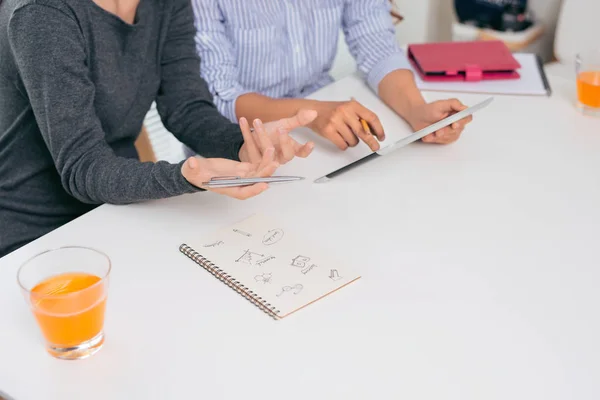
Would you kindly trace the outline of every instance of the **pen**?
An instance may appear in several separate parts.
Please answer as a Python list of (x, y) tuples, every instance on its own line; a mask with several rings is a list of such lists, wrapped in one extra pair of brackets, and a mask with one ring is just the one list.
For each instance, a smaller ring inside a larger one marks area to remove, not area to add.
[[(359, 117), (359, 121), (361, 124), (364, 130), (367, 134), (373, 135), (373, 134), (367, 121), (362, 118)], [(351, 100), (353, 101), (356, 99), (353, 97), (351, 97)]]
[(304, 177), (296, 176), (276, 176), (260, 178), (243, 178), (236, 176), (232, 177), (214, 177), (209, 181), (202, 184), (203, 187), (214, 188), (235, 187), (252, 185), (258, 183), (286, 183), (304, 180)]
[(368, 124), (365, 119), (360, 118), (360, 124), (361, 122), (363, 128), (367, 134), (372, 134), (372, 133)]

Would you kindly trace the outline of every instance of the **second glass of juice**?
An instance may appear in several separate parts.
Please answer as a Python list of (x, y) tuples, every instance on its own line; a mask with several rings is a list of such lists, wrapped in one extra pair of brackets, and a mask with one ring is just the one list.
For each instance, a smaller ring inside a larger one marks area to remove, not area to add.
[(583, 113), (589, 115), (600, 116), (600, 50), (593, 50), (584, 52), (578, 54), (576, 60), (577, 86), (578, 106)]
[(52, 356), (63, 359), (81, 359), (91, 356), (101, 348), (104, 342), (104, 319), (111, 262), (106, 254), (90, 248), (73, 246), (60, 248), (43, 252), (30, 259), (19, 268), (17, 280), (44, 336), (47, 350)]

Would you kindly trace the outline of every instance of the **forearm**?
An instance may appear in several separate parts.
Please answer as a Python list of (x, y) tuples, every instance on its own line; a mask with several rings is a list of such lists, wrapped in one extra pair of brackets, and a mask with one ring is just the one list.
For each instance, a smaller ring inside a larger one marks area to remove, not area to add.
[(190, 0), (175, 0), (166, 2), (171, 5), (171, 19), (161, 57), (161, 83), (156, 102), (158, 111), (165, 127), (181, 141), (201, 156), (208, 158), (225, 158), (237, 160), (243, 139), (239, 126), (232, 123), (219, 112), (215, 106), (211, 93), (205, 80), (199, 75), (200, 63), (195, 47), (194, 36), (196, 32), (194, 25), (194, 15)]
[(414, 128), (414, 122), (411, 117), (412, 112), (414, 108), (426, 103), (420, 91), (416, 85), (413, 74), (410, 70), (403, 69), (399, 69), (393, 71), (386, 75), (380, 83), (378, 88), (380, 98), (391, 108), (404, 119)]
[(315, 109), (315, 105), (316, 101), (304, 99), (278, 99), (272, 98), (256, 93), (248, 93), (242, 95), (237, 98), (235, 107), (236, 113), (238, 119), (244, 117), (251, 123), (255, 119), (260, 119), (264, 122), (272, 121), (294, 116), (300, 109)]
[(115, 204), (125, 204), (155, 199), (166, 198), (183, 194), (195, 192), (199, 190), (187, 182), (181, 173), (181, 164), (172, 164), (162, 161), (155, 163), (148, 162), (143, 163), (135, 159), (129, 159), (118, 157), (106, 146), (98, 145), (84, 153), (75, 162), (64, 165), (59, 169), (63, 186), (72, 196), (85, 203), (98, 204), (104, 203)]
[[(243, 138), (239, 126), (232, 123), (219, 113), (215, 107), (206, 99), (207, 93), (204, 89), (191, 92), (185, 89), (179, 90), (175, 88), (170, 91), (170, 96), (159, 97), (157, 102), (158, 110), (165, 127), (177, 137), (180, 141), (188, 146), (198, 154), (207, 158), (223, 158), (238, 160), (239, 150), (243, 143)], [(200, 78), (191, 76), (191, 80)]]

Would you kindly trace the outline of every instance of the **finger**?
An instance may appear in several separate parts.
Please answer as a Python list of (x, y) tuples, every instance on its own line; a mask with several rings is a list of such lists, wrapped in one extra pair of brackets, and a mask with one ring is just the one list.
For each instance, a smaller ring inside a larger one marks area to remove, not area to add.
[(281, 154), (278, 161), (283, 164), (288, 162), (294, 158), (295, 154), (294, 141), (284, 129), (281, 128), (278, 130), (280, 146), (280, 150)]
[(263, 153), (270, 148), (274, 148), (273, 144), (271, 140), (265, 130), (262, 121), (259, 119), (255, 119), (253, 123), (255, 133), (257, 136), (260, 144), (260, 148)]
[(356, 114), (361, 118), (364, 119), (373, 130), (373, 132), (380, 141), (385, 140), (385, 135), (383, 127), (379, 119), (376, 114), (371, 111), (358, 102), (354, 102), (353, 109)]
[(260, 194), (269, 188), (269, 185), (266, 183), (260, 183), (241, 188), (237, 188), (240, 189), (238, 192), (239, 199), (244, 200), (256, 196)]
[(317, 116), (317, 111), (305, 109), (301, 109), (293, 117), (282, 119), (278, 121), (278, 127), (283, 129), (289, 132), (297, 128), (308, 124), (314, 120)]
[(295, 151), (295, 155), (298, 157), (305, 158), (309, 156), (312, 152), (314, 148), (314, 144), (313, 142), (309, 142), (303, 145), (297, 142), (295, 142), (294, 147)]
[(208, 189), (216, 193), (224, 195), (241, 200), (244, 200), (256, 196), (261, 193), (268, 189), (269, 185), (266, 183), (260, 183), (252, 185), (241, 187), (228, 188)]
[(260, 163), (254, 172), (260, 174), (260, 170), (261, 171), (266, 168), (270, 164), (274, 162), (274, 154), (275, 152), (273, 147), (269, 147), (271, 148), (268, 148), (264, 151), (262, 159)]
[(280, 164), (274, 161), (272, 161), (268, 163), (262, 168), (255, 173), (255, 177), (267, 177), (272, 176), (280, 165)]
[(355, 147), (359, 142), (358, 138), (347, 124), (346, 119), (344, 115), (338, 116), (332, 121), (338, 133), (350, 147)]
[(434, 143), (436, 140), (436, 134), (434, 133), (427, 135), (421, 139), (423, 140), (421, 141), (428, 143)]
[(443, 100), (439, 101), (443, 109), (443, 111), (448, 112), (458, 112), (463, 110), (467, 108), (467, 106), (462, 103), (458, 100), (458, 99), (454, 98), (453, 99)]
[(256, 164), (252, 163), (240, 162), (241, 163), (236, 163), (234, 176), (246, 177), (252, 174), (253, 171), (257, 168), (256, 165), (258, 162)]
[(473, 120), (473, 116), (471, 115), (468, 116), (458, 121), (457, 120), (457, 124), (460, 126), (458, 127), (463, 127), (463, 128)]
[(445, 140), (448, 138), (453, 136), (455, 130), (450, 127), (445, 127), (435, 132), (435, 138), (439, 140)]
[(443, 128), (435, 133), (435, 138), (434, 143), (447, 144), (454, 142), (459, 139), (461, 132), (462, 134), (463, 129), (459, 129)]
[(333, 124), (329, 124), (325, 129), (323, 135), (326, 138), (336, 145), (340, 150), (345, 150), (348, 148), (348, 144), (346, 142), (338, 132), (336, 128)]
[(351, 128), (355, 135), (359, 137), (363, 142), (367, 144), (372, 151), (376, 151), (379, 150), (380, 146), (376, 139), (370, 131), (366, 131), (360, 121), (358, 115), (352, 113), (352, 111), (346, 111), (346, 122)]
[(251, 133), (249, 125), (247, 119), (242, 117), (239, 121), (239, 124), (241, 129), (249, 159), (250, 162), (255, 163), (259, 163), (261, 159), (261, 154), (254, 139), (254, 135)]

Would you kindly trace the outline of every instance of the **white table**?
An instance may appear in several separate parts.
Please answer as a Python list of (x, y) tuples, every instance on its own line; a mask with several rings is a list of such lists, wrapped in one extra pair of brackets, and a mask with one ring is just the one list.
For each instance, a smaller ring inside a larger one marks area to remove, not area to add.
[[(446, 147), (416, 143), (324, 184), (303, 183), (272, 188), (260, 197), (242, 203), (205, 193), (129, 206), (103, 206), (0, 260), (0, 388), (19, 400), (106, 399), (431, 399), (489, 400), (498, 399), (600, 399), (600, 251), (600, 120), (579, 116), (572, 105), (573, 87), (566, 81), (553, 80), (553, 98), (497, 97), (492, 105), (478, 114), (459, 142)], [(318, 239), (339, 259), (359, 267), (363, 279), (281, 321), (273, 321), (178, 252), (179, 244), (241, 219), (259, 210), (296, 226), (298, 234)], [(42, 249), (67, 244), (91, 245), (107, 252), (114, 262), (107, 314), (105, 347), (91, 359), (74, 362), (55, 360), (44, 352), (37, 328), (14, 280), (19, 263)], [(324, 148), (309, 158), (284, 167), (284, 171), (314, 175), (346, 157)], [(366, 88), (352, 79), (324, 90), (317, 96), (350, 97), (373, 102)], [(379, 104), (372, 108), (383, 116), (387, 131), (406, 132), (406, 127)], [(478, 95), (459, 95), (468, 105), (483, 99)], [(428, 93), (429, 100), (446, 96)]]

